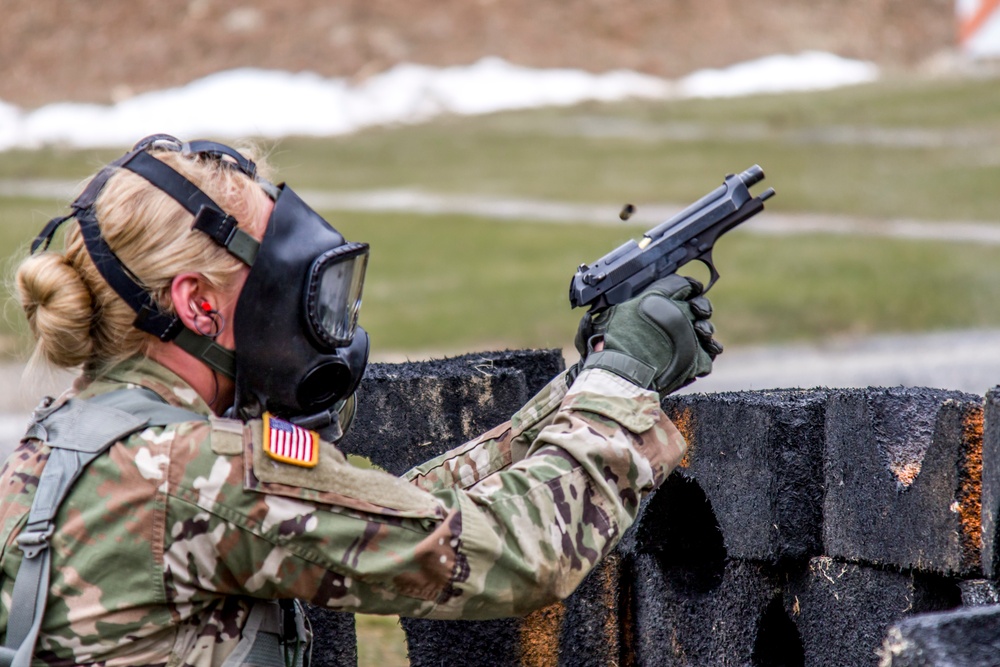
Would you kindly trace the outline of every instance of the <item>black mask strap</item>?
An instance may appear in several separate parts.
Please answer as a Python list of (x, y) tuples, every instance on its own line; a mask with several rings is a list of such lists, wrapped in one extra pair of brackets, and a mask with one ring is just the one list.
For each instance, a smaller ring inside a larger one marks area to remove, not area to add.
[(145, 152), (139, 152), (120, 166), (141, 176), (171, 197), (196, 218), (192, 227), (208, 235), (218, 244), (249, 266), (252, 266), (259, 249), (259, 243), (251, 236), (238, 228), (235, 218), (227, 214), (206, 194), (168, 165)]
[(75, 213), (71, 213), (64, 216), (51, 219), (40, 232), (33, 241), (30, 247), (30, 253), (34, 254), (41, 245), (43, 250), (47, 250), (53, 239), (59, 227), (68, 220), (74, 217)]
[(97, 269), (108, 284), (137, 314), (134, 326), (165, 341), (173, 340), (184, 327), (179, 319), (161, 310), (146, 290), (109, 247), (102, 236), (92, 207), (78, 212), (76, 216), (88, 252)]
[(92, 208), (96, 198), (116, 169), (133, 156), (136, 148), (106, 166), (91, 180), (83, 191), (71, 205), (72, 212), (67, 215), (51, 219), (31, 244), (30, 251), (33, 255), (41, 245), (43, 250), (47, 250), (60, 226), (69, 219), (77, 217), (81, 211)]
[[(199, 140), (183, 143), (180, 150), (184, 156), (206, 154), (238, 168), (243, 173), (252, 179), (257, 180), (256, 164), (232, 148), (223, 144), (211, 141)], [(226, 157), (230, 158), (232, 162), (226, 161)]]

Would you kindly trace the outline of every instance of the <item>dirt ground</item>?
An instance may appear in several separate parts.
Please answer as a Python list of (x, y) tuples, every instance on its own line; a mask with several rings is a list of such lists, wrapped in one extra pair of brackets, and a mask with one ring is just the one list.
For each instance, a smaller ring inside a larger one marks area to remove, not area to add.
[(0, 100), (30, 108), (58, 100), (113, 102), (141, 92), (179, 85), (213, 72), (245, 66), (364, 78), (404, 60), (432, 65), (468, 64), (486, 55), (497, 55), (516, 63), (536, 67), (575, 67), (597, 72), (625, 67), (672, 78), (700, 68), (722, 66), (766, 55), (814, 49), (875, 61), (887, 68), (910, 68), (955, 47), (954, 0), (815, 0), (811, 2), (711, 0), (419, 0), (132, 0), (123, 3), (98, 0), (4, 0), (0, 34)]

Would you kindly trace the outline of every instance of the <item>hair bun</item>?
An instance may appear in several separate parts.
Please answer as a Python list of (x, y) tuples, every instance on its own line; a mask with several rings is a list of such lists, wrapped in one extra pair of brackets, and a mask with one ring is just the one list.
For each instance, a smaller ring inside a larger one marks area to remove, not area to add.
[(93, 315), (93, 298), (82, 277), (59, 253), (43, 252), (28, 258), (19, 266), (16, 276), (18, 294), (32, 332), (38, 341), (33, 361), (40, 357), (59, 367), (72, 368), (86, 362), (92, 351), (92, 341), (90, 331)]

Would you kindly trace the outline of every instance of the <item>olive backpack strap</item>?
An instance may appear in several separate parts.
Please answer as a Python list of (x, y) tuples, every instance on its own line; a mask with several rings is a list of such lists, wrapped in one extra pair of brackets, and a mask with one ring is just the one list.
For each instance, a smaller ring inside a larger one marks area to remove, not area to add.
[(32, 415), (25, 438), (37, 438), (47, 442), (51, 451), (40, 478), (26, 524), (15, 540), (24, 555), (14, 583), (5, 644), (0, 650), (0, 667), (29, 667), (46, 606), (49, 583), (51, 554), (49, 541), (54, 531), (54, 520), (61, 504), (86, 466), (117, 442), (147, 426), (160, 426), (185, 421), (206, 420), (205, 416), (166, 404), (152, 391), (142, 388), (117, 390), (88, 399), (73, 399), (54, 407), (51, 399), (46, 399)]

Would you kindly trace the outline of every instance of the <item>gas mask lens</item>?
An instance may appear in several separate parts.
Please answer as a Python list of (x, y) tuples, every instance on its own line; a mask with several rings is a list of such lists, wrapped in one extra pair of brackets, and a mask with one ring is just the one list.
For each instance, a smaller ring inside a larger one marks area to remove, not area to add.
[(350, 344), (354, 336), (362, 298), (362, 292), (368, 258), (369, 246), (362, 243), (349, 243), (328, 251), (316, 259), (310, 272), (310, 278), (307, 294), (307, 311), (310, 326), (319, 341), (329, 347), (343, 347)]

